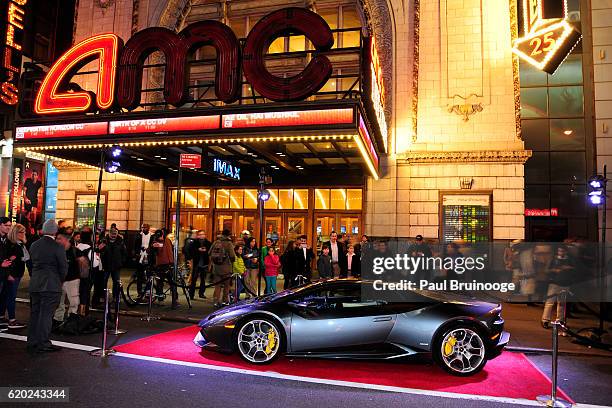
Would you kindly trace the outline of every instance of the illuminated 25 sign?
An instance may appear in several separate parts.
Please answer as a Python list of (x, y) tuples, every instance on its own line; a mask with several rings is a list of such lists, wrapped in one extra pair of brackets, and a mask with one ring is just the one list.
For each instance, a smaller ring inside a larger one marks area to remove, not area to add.
[[(83, 41), (66, 52), (51, 68), (45, 78), (37, 95), (34, 110), (38, 114), (48, 114), (86, 112), (94, 109), (107, 110), (115, 106), (133, 111), (140, 103), (143, 70), (145, 61), (154, 51), (161, 51), (164, 55), (166, 63), (164, 83), (164, 95), (166, 102), (178, 107), (184, 104), (187, 98), (188, 72), (186, 65), (190, 53), (203, 46), (212, 46), (216, 49), (215, 92), (219, 99), (227, 103), (235, 102), (240, 96), (242, 71), (255, 90), (264, 97), (276, 101), (302, 100), (315, 93), (324, 86), (332, 72), (332, 64), (326, 56), (314, 54), (310, 61), (299, 74), (286, 78), (272, 75), (265, 66), (264, 56), (273, 40), (290, 32), (302, 33), (312, 44), (316, 51), (329, 51), (334, 42), (331, 30), (325, 21), (317, 14), (306, 9), (296, 8), (286, 8), (268, 14), (255, 25), (248, 35), (243, 50), (232, 29), (217, 21), (207, 20), (191, 24), (177, 34), (168, 29), (160, 27), (147, 28), (135, 34), (124, 46), (122, 40), (114, 34), (101, 34)], [(70, 79), (82, 66), (98, 59), (99, 74), (96, 92), (67, 90)]]
[[(513, 52), (523, 59), (542, 71), (553, 74), (566, 57), (580, 40), (582, 35), (567, 21), (567, 6), (565, 0), (555, 0), (555, 2), (542, 0), (523, 0), (525, 27), (525, 35), (514, 42)], [(552, 7), (551, 5), (557, 6), (557, 8)]]

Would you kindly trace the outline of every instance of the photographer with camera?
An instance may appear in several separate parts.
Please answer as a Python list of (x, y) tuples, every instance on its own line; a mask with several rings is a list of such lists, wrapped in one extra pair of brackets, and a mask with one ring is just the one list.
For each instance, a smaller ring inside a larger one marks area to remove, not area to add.
[(101, 258), (105, 273), (104, 276), (104, 287), (106, 287), (109, 277), (112, 277), (113, 289), (113, 298), (116, 303), (120, 290), (119, 285), (120, 275), (120, 271), (127, 257), (127, 251), (124, 242), (116, 228), (111, 228), (108, 236), (104, 237), (98, 247), (101, 255)]
[(173, 278), (174, 253), (172, 241), (168, 237), (166, 231), (160, 229), (155, 232), (151, 246), (155, 259), (154, 263), (156, 272), (159, 277), (158, 285), (156, 291), (159, 303), (164, 299), (163, 291), (164, 281), (168, 282), (170, 286), (172, 295), (172, 309), (179, 307), (177, 290)]

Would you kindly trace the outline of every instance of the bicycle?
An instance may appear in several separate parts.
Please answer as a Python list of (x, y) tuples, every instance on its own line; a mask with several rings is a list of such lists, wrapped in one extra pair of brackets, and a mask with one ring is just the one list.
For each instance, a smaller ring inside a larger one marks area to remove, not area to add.
[(174, 280), (174, 267), (170, 266), (161, 271), (154, 267), (149, 266), (146, 271), (146, 275), (149, 277), (143, 289), (139, 292), (137, 274), (133, 274), (125, 290), (122, 289), (122, 295), (125, 302), (128, 306), (148, 305), (149, 301), (148, 291), (150, 287), (156, 288), (155, 280), (162, 279), (162, 276), (170, 277), (171, 285), (164, 288), (160, 295), (154, 292), (152, 302), (165, 300), (167, 296), (172, 296), (172, 286), (182, 289), (186, 299), (189, 308), (191, 308), (191, 304), (187, 290), (191, 272), (187, 263), (181, 263), (178, 266), (177, 280)]

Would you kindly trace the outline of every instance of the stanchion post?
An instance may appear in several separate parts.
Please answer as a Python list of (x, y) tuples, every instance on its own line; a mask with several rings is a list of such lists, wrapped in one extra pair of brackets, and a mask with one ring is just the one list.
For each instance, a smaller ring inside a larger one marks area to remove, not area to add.
[(235, 293), (234, 299), (234, 303), (237, 303), (239, 300), (240, 293), (238, 284), (239, 282), (240, 277), (239, 274), (235, 274), (234, 277), (235, 282), (234, 283), (234, 295)]
[(149, 322), (152, 320), (158, 320), (160, 316), (154, 316), (151, 314), (152, 310), (152, 306), (153, 290), (155, 275), (151, 273), (151, 278), (150, 276), (148, 284), (149, 290), (149, 299), (147, 311), (147, 316), (142, 317), (140, 321), (145, 321)]
[[(110, 331), (110, 334), (115, 335), (125, 334), (128, 331), (124, 330), (120, 330), (119, 327), (119, 319), (120, 299), (121, 299), (119, 295), (116, 296), (115, 311), (115, 325), (114, 329)], [(120, 279), (118, 283), (120, 293), (123, 288), (122, 282)]]
[(107, 328), (109, 309), (109, 289), (105, 287), (105, 307), (104, 318), (103, 337), (102, 348), (93, 350), (90, 353), (90, 355), (100, 357), (106, 357), (110, 355), (115, 353), (115, 350), (106, 348), (107, 344)]
[(537, 401), (544, 404), (548, 407), (570, 408), (573, 404), (557, 397), (558, 348), (558, 334), (559, 326), (565, 325), (560, 319), (565, 319), (565, 296), (557, 295), (557, 302), (563, 301), (563, 316), (557, 316), (555, 321), (551, 322), (552, 326), (552, 372), (551, 379), (552, 384), (551, 395), (541, 395), (537, 397)]

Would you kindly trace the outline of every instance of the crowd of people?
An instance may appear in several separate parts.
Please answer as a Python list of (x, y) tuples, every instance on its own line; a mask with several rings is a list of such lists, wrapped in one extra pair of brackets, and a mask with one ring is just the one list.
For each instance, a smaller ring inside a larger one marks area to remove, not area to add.
[[(316, 256), (314, 251), (307, 243), (307, 235), (302, 235), (295, 241), (289, 241), (284, 248), (279, 248), (273, 238), (267, 238), (264, 245), (260, 247), (254, 237), (247, 231), (232, 241), (230, 230), (225, 229), (219, 234), (214, 242), (207, 240), (203, 231), (198, 231), (196, 239), (188, 239), (184, 245), (183, 252), (187, 261), (191, 262), (192, 274), (189, 295), (193, 299), (199, 278), (199, 297), (205, 299), (206, 275), (210, 273), (211, 277), (210, 281), (215, 287), (213, 295), (213, 304), (217, 307), (229, 303), (231, 294), (244, 292), (247, 299), (258, 293), (259, 277), (263, 276), (265, 283), (265, 294), (277, 293), (277, 278), (282, 274), (284, 278), (283, 288), (286, 289), (312, 280), (315, 263), (319, 278), (346, 277), (360, 277), (360, 265), (361, 249), (368, 240), (367, 236), (363, 235), (361, 243), (354, 245), (350, 243), (347, 236), (342, 237), (335, 232), (331, 233), (329, 241), (323, 243), (320, 251)], [(236, 276), (240, 279), (231, 279)]]

